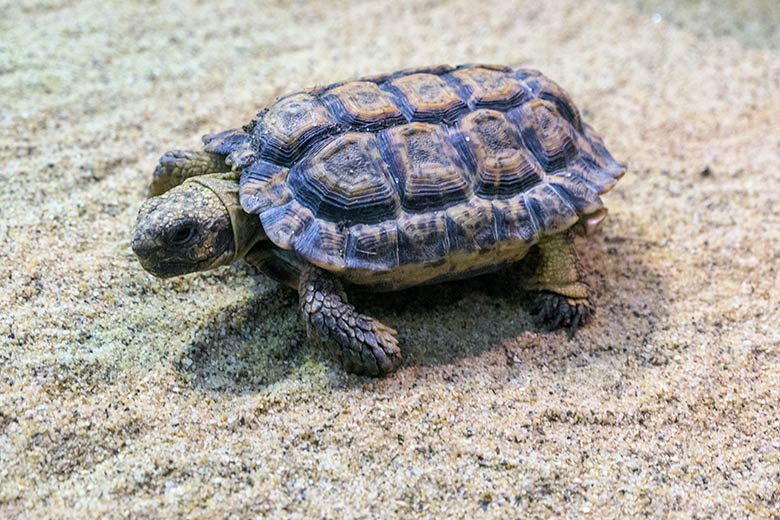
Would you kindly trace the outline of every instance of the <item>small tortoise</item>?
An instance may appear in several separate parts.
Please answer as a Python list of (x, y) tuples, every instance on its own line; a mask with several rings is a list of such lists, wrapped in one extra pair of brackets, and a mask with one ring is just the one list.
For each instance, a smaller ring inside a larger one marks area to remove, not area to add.
[(599, 195), (611, 189), (626, 169), (609, 154), (597, 134), (585, 122), (565, 91), (537, 71), (485, 65), (417, 69), (341, 83), (283, 96), (259, 113), (247, 126), (204, 137), (205, 151), (172, 151), (163, 155), (152, 179), (151, 197), (140, 209), (132, 246), (144, 268), (156, 276), (165, 277), (210, 269), (244, 258), (271, 277), (298, 290), (309, 336), (320, 340), (348, 371), (378, 376), (394, 370), (401, 360), (395, 330), (359, 312), (348, 302), (342, 285), (361, 285), (381, 292), (483, 274), (521, 260), (536, 245), (539, 261), (528, 289), (538, 292), (538, 310), (543, 322), (575, 330), (592, 312), (591, 298), (573, 247), (573, 231), (590, 232), (607, 214)]

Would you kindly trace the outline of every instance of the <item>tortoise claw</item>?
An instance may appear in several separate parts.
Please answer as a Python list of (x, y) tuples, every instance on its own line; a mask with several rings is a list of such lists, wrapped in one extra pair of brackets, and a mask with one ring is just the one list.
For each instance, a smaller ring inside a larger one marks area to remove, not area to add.
[(570, 298), (553, 292), (543, 291), (538, 294), (533, 311), (538, 322), (548, 330), (556, 330), (560, 328), (566, 328), (569, 339), (573, 338), (580, 326), (585, 324), (594, 312), (594, 308), (590, 298)]

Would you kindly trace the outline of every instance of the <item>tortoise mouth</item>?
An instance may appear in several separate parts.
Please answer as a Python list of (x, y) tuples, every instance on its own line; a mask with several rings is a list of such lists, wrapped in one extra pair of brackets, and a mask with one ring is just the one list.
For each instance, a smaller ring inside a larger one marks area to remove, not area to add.
[(141, 265), (146, 271), (158, 278), (169, 278), (199, 271), (197, 264), (189, 262), (175, 261), (171, 261), (155, 262), (148, 259), (139, 258)]
[(190, 273), (204, 269), (204, 264), (211, 263), (207, 261), (199, 261), (189, 258), (166, 252), (164, 247), (157, 238), (147, 236), (143, 233), (139, 232), (133, 237), (132, 248), (139, 261), (143, 269), (156, 277), (163, 278), (168, 278)]
[(143, 269), (158, 278), (171, 278), (196, 272), (209, 270), (223, 264), (226, 256), (232, 258), (232, 251), (228, 251), (212, 259), (207, 259), (200, 261), (176, 255), (163, 256), (160, 246), (154, 242), (140, 241), (133, 240), (132, 247)]

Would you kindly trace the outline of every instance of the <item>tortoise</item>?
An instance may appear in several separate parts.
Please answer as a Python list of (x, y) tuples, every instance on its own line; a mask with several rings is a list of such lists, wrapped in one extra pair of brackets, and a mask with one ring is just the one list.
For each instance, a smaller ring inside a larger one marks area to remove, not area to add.
[(533, 249), (538, 260), (526, 289), (536, 293), (537, 311), (542, 323), (575, 331), (594, 312), (590, 292), (574, 248), (574, 234), (589, 234), (608, 213), (600, 197), (624, 174), (625, 166), (613, 158), (562, 88), (536, 70), (469, 64), (412, 69), (319, 87), (282, 96), (261, 111), (247, 126), (203, 137), (203, 151), (172, 151), (163, 155), (153, 175), (149, 198), (140, 209), (132, 245), (144, 269), (161, 278), (215, 268), (243, 258), (271, 277), (297, 290), (309, 337), (322, 343), (348, 372), (379, 376), (398, 368), (401, 357), (395, 330), (360, 312), (348, 302), (344, 286), (361, 286), (373, 291), (386, 291), (481, 275), (520, 261)]

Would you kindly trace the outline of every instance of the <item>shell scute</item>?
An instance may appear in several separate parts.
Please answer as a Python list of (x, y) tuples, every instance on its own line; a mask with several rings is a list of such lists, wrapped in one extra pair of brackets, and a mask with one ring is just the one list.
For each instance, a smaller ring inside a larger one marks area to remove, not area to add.
[(380, 135), (381, 147), (384, 151), (394, 177), (399, 188), (403, 210), (420, 213), (433, 208), (440, 209), (459, 201), (468, 200), (472, 194), (469, 176), (466, 167), (452, 143), (448, 138), (446, 130), (440, 126), (424, 123), (412, 123), (385, 130)]
[(503, 68), (491, 68), (487, 66), (478, 66), (458, 69), (448, 74), (460, 84), (470, 108), (492, 108), (503, 110), (516, 106), (531, 98), (531, 94), (521, 81), (510, 74)]
[(317, 218), (348, 225), (352, 223), (375, 223), (397, 217), (399, 209), (399, 202), (386, 165), (380, 153), (374, 134), (353, 132), (341, 135), (297, 165), (293, 167), (288, 177), (290, 190), (302, 205), (310, 209)]
[(539, 235), (539, 230), (535, 223), (529, 214), (524, 197), (519, 196), (509, 199), (492, 200), (492, 204), (497, 240), (510, 243), (518, 240), (530, 244), (535, 243)]
[(357, 224), (351, 227), (346, 248), (347, 265), (350, 267), (363, 268), (390, 269), (395, 266), (399, 265), (399, 230), (394, 220), (374, 225)]
[(404, 214), (398, 219), (399, 259), (400, 264), (412, 264), (438, 261), (445, 258), (450, 249), (448, 234), (446, 213), (438, 211), (418, 215)]
[(339, 130), (337, 121), (319, 99), (307, 93), (297, 93), (280, 99), (269, 107), (260, 117), (260, 123), (256, 125), (253, 131), (260, 144), (260, 158), (289, 166), (299, 159), (303, 151), (311, 147), (314, 143)]
[(346, 260), (347, 230), (340, 224), (321, 219), (315, 219), (306, 226), (301, 233), (295, 237), (295, 250), (304, 257), (310, 259), (316, 264), (327, 267), (332, 270), (339, 270), (346, 267)]
[(527, 69), (518, 71), (514, 74), (528, 87), (535, 97), (549, 102), (555, 105), (558, 113), (568, 121), (579, 132), (583, 132), (583, 125), (580, 113), (576, 106), (571, 99), (567, 92), (556, 83), (537, 71)]
[(546, 234), (558, 233), (571, 227), (580, 219), (573, 202), (565, 191), (557, 189), (549, 183), (543, 183), (525, 193), (526, 204), (528, 208), (533, 208), (532, 216), (537, 227), (543, 229)]
[(507, 112), (506, 117), (520, 128), (522, 137), (526, 146), (547, 174), (564, 170), (576, 160), (579, 153), (574, 137), (574, 131), (571, 125), (558, 115), (553, 105), (547, 102), (537, 99), (525, 104), (518, 108)]
[(291, 200), (291, 195), (286, 182), (289, 173), (289, 169), (274, 163), (261, 160), (255, 162), (243, 170), (240, 182), (240, 201), (244, 210), (249, 213), (259, 213), (268, 208), (285, 204)]
[(205, 135), (201, 138), (204, 144), (204, 151), (226, 156), (226, 163), (232, 165), (234, 169), (239, 170), (256, 159), (256, 149), (251, 136), (242, 129), (231, 129), (215, 134)]
[(451, 249), (461, 251), (478, 251), (487, 249), (497, 241), (492, 205), (490, 201), (476, 199), (471, 202), (450, 207), (446, 210), (448, 237)]
[(455, 122), (459, 116), (466, 112), (468, 108), (455, 89), (444, 81), (440, 76), (428, 73), (416, 73), (397, 77), (389, 82), (389, 87), (399, 92), (400, 108), (408, 120), (413, 121), (436, 122)]
[(323, 97), (332, 112), (344, 126), (362, 130), (375, 130), (407, 121), (397, 106), (391, 94), (380, 89), (375, 82), (368, 81), (352, 81), (324, 92)]
[(549, 184), (554, 187), (566, 200), (570, 201), (571, 205), (578, 210), (579, 213), (586, 214), (593, 213), (603, 206), (602, 201), (598, 195), (597, 191), (587, 184), (577, 172), (565, 172), (560, 175), (551, 176), (549, 180)]
[(272, 242), (282, 249), (292, 249), (298, 237), (308, 229), (310, 229), (315, 222), (314, 216), (310, 210), (302, 206), (297, 202), (293, 200), (285, 204), (267, 209), (260, 214), (260, 218), (264, 231)]
[(480, 196), (505, 198), (518, 194), (541, 182), (545, 175), (538, 162), (527, 149), (517, 128), (508, 121), (502, 112), (482, 109), (473, 112), (462, 119), (459, 125), (474, 165), (478, 179), (477, 192)]

